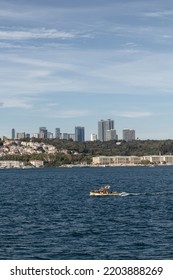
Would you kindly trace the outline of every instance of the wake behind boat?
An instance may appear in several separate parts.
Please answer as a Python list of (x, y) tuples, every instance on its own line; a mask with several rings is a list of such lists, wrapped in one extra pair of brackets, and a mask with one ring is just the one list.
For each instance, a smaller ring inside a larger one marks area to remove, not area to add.
[(120, 194), (121, 193), (115, 192), (111, 192), (110, 190), (110, 186), (108, 185), (106, 185), (97, 190), (90, 191), (90, 196), (115, 196)]

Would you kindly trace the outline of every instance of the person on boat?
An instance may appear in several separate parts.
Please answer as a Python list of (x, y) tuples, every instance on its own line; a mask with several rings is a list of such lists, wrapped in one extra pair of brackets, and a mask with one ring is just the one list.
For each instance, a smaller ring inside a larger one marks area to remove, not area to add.
[(108, 189), (111, 187), (108, 185), (101, 187), (99, 191), (106, 194), (108, 193)]

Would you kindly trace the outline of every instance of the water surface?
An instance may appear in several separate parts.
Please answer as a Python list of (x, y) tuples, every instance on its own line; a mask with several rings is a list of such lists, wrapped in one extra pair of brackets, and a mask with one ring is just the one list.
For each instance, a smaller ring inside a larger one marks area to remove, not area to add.
[[(169, 259), (173, 259), (173, 166), (167, 167), (120, 167), (98, 168), (69, 168), (20, 170), (14, 169), (0, 170), (1, 181), (0, 186), (0, 259), (78, 259)], [(89, 190), (97, 188), (105, 184), (111, 185), (113, 191), (122, 192), (121, 196), (105, 197), (89, 197)]]

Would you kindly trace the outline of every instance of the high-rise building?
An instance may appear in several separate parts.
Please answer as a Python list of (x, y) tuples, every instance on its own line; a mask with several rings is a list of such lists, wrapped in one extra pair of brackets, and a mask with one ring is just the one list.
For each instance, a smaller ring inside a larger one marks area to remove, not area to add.
[(49, 139), (53, 139), (53, 133), (51, 132), (47, 132), (47, 138)]
[(38, 137), (39, 139), (39, 133), (34, 133), (33, 132), (32, 137), (37, 139)]
[(76, 127), (75, 128), (75, 141), (77, 141), (84, 142), (85, 140), (85, 128), (83, 127), (78, 126)]
[(123, 129), (123, 140), (127, 142), (130, 141), (135, 140), (135, 130), (127, 129)]
[(15, 139), (15, 129), (13, 127), (12, 132), (12, 139)]
[(102, 120), (98, 122), (98, 139), (101, 141), (107, 141), (106, 138), (106, 132), (107, 130), (111, 130), (114, 129), (114, 121), (110, 119), (106, 120)]
[(92, 132), (90, 140), (92, 141), (96, 141), (97, 140), (97, 136), (94, 132), (93, 134)]
[(106, 141), (117, 140), (118, 140), (118, 135), (116, 134), (116, 130), (114, 129), (109, 129), (111, 130), (107, 130), (106, 133)]
[(69, 140), (69, 134), (67, 133), (62, 133), (61, 135), (61, 139), (65, 140)]
[(73, 139), (71, 140), (75, 141), (75, 133), (69, 133), (69, 139)]
[(39, 130), (39, 138), (41, 138), (46, 139), (47, 137), (47, 131), (46, 127), (40, 127)]
[(61, 137), (61, 135), (60, 128), (55, 128), (55, 138), (60, 139)]
[(25, 139), (25, 132), (21, 132), (23, 133), (17, 133), (17, 139)]
[(26, 133), (25, 136), (25, 138), (30, 139), (30, 133)]

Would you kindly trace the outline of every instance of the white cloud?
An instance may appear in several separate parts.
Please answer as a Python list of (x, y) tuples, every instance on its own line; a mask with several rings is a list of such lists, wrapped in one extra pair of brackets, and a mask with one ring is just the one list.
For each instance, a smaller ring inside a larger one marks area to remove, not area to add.
[(52, 115), (52, 117), (61, 118), (78, 118), (88, 116), (90, 115), (90, 112), (87, 110), (69, 109), (71, 110), (61, 110), (57, 113)]
[[(34, 112), (38, 115), (43, 114), (45, 115), (46, 113), (47, 118), (52, 118), (54, 119), (59, 118), (66, 119), (75, 118), (79, 118), (89, 116), (91, 115), (91, 112), (89, 110), (73, 109), (74, 108), (66, 109), (60, 109), (58, 103), (55, 103), (54, 105), (50, 103), (47, 103), (47, 105), (43, 107), (37, 105), (35, 110), (34, 108), (33, 112)], [(74, 106), (73, 104), (72, 107)]]
[(140, 111), (127, 111), (125, 112), (121, 111), (117, 112), (119, 111), (113, 111), (112, 114), (116, 116), (128, 118), (138, 118), (149, 117), (153, 114), (152, 113), (147, 111), (146, 112), (142, 111), (144, 112)]
[(1, 66), (0, 67), (0, 84), (1, 82), (0, 96), (4, 96), (8, 94), (10, 96), (29, 96), (33, 95), (41, 97), (42, 94), (52, 92), (56, 93), (56, 95), (60, 95), (65, 92), (80, 93), (93, 93), (104, 94), (108, 93), (115, 94), (134, 94), (138, 95), (143, 94), (164, 94), (173, 92), (172, 76), (173, 66), (173, 56), (170, 54), (151, 54), (143, 52), (129, 53), (125, 51), (103, 51), (71, 50), (66, 53), (66, 51), (56, 52), (41, 53), (37, 56), (31, 54), (27, 55), (0, 55)]
[(4, 98), (1, 100), (3, 100), (2, 104), (2, 108), (16, 108), (29, 109), (33, 106), (28, 102), (29, 101), (21, 98)]
[(51, 69), (52, 71), (56, 69), (56, 70), (61, 69), (59, 70), (73, 71), (76, 69), (75, 65), (72, 64), (65, 60), (62, 60), (62, 61), (55, 56), (54, 57), (55, 53), (54, 52), (53, 56), (47, 56), (43, 57), (42, 55), (42, 59), (31, 57), (29, 58), (25, 56), (23, 57), (15, 55), (9, 56), (11, 55), (5, 56), (7, 57), (2, 56), (1, 55), (0, 60), (15, 64), (16, 66), (20, 64), (21, 64), (29, 70), (30, 68), (33, 72), (35, 68), (36, 69), (39, 71), (43, 71), (43, 69), (46, 71)]
[(149, 17), (157, 18), (164, 17), (168, 17), (173, 15), (173, 10), (163, 10), (165, 11), (162, 10), (158, 11), (148, 12), (144, 13), (144, 16)]
[(61, 31), (60, 31), (56, 29), (48, 29), (43, 28), (39, 29), (35, 29), (11, 30), (0, 30), (0, 39), (3, 40), (19, 40), (38, 39), (60, 39), (58, 38), (65, 39), (74, 38), (76, 35), (71, 32)]

